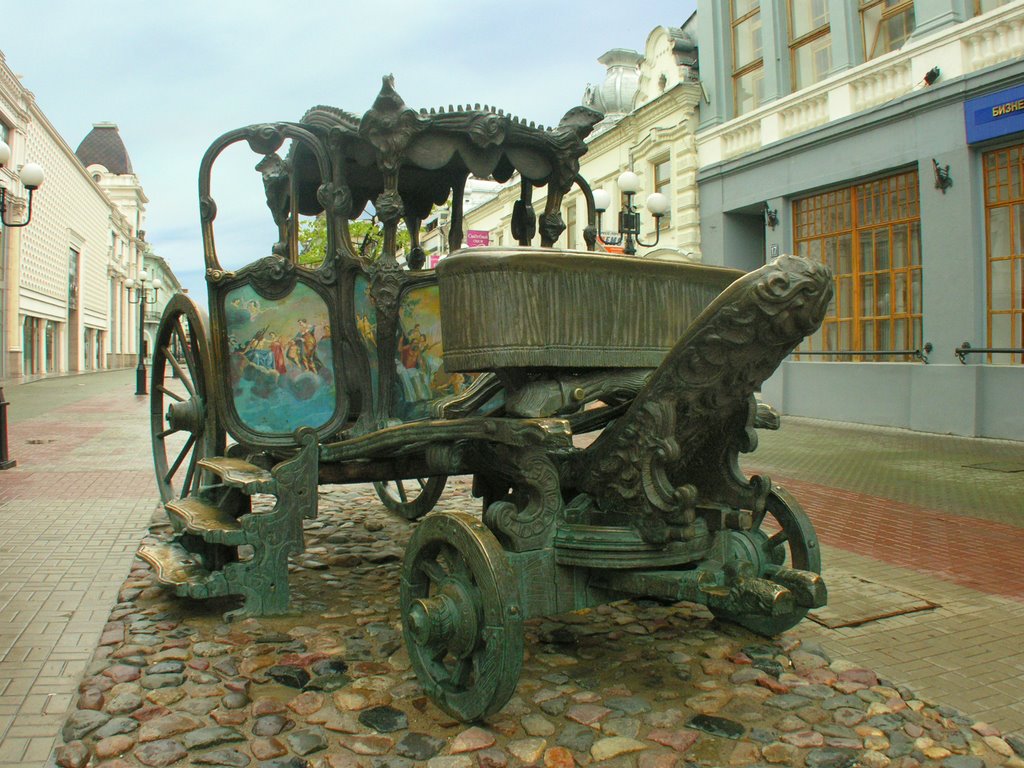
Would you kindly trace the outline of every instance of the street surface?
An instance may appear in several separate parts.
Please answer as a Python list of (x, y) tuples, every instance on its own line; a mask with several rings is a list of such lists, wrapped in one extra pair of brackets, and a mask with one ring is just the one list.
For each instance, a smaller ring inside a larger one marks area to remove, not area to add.
[[(18, 466), (0, 473), (0, 768), (44, 765), (69, 714), (98, 711), (93, 731), (80, 722), (64, 734), (126, 757), (131, 765), (187, 764), (174, 748), (231, 764), (295, 755), (336, 768), (391, 754), (391, 766), (417, 759), (439, 767), (476, 764), (521, 764), (609, 758), (610, 764), (671, 765), (669, 758), (731, 762), (819, 759), (860, 739), (886, 739), (876, 765), (974, 750), (986, 764), (1024, 765), (1013, 753), (1024, 730), (1024, 508), (1024, 445), (785, 418), (780, 432), (760, 432), (760, 446), (742, 465), (790, 489), (807, 510), (822, 541), (831, 604), (783, 638), (772, 653), (788, 670), (767, 680), (754, 639), (695, 610), (623, 603), (587, 614), (533, 622), (527, 631), (527, 662), (512, 706), (475, 731), (450, 723), (417, 694), (397, 631), (397, 562), (410, 525), (385, 514), (367, 486), (322, 489), (320, 518), (306, 528), (310, 549), (294, 566), (300, 618), (220, 625), (219, 606), (185, 603), (160, 592), (134, 553), (152, 523), (162, 523), (150, 461), (148, 400), (134, 396), (135, 372), (129, 369), (8, 386), (9, 451)], [(288, 639), (258, 662), (300, 665), (319, 653), (348, 659), (349, 684), (339, 690), (301, 693), (263, 675), (244, 647), (269, 636)], [(155, 716), (157, 725), (131, 732), (112, 711), (134, 695), (178, 713)], [(124, 667), (146, 663), (150, 652), (188, 678), (170, 687), (145, 688)], [(685, 728), (694, 712), (718, 718), (748, 731), (739, 742)], [(916, 713), (901, 730), (868, 714), (836, 716), (859, 696), (864, 707)], [(463, 480), (442, 496), (442, 508), (476, 510)], [(208, 744), (207, 717), (243, 736)], [(801, 710), (784, 688), (826, 698)], [(293, 731), (275, 733), (264, 717), (291, 718)], [(232, 715), (226, 701), (233, 691), (246, 696), (241, 715)], [(365, 723), (367, 709), (406, 724)], [(914, 709), (919, 698), (950, 709)], [(410, 737), (432, 731), (442, 744)], [(755, 714), (767, 730), (754, 735)], [(807, 673), (817, 684), (793, 678)]]

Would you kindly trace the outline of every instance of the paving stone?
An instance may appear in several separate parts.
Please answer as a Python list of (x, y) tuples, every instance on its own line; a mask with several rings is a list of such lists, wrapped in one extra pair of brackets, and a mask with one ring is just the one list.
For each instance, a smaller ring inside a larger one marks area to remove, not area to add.
[(306, 670), (300, 667), (292, 665), (275, 665), (270, 667), (266, 671), (266, 675), (282, 685), (298, 689), (302, 689), (310, 680), (310, 676)]
[(368, 708), (359, 713), (358, 719), (360, 723), (380, 733), (389, 733), (409, 728), (406, 714), (400, 710), (387, 706)]
[(395, 745), (395, 750), (399, 755), (418, 761), (426, 760), (436, 755), (447, 744), (445, 739), (418, 732), (409, 732)]
[(96, 757), (102, 760), (118, 757), (127, 753), (135, 746), (136, 741), (133, 737), (121, 734), (101, 739), (94, 744), (93, 748), (93, 752)]
[(449, 752), (454, 755), (485, 749), (494, 745), (496, 740), (493, 733), (485, 729), (475, 726), (473, 726), (462, 731), (454, 738), (449, 748)]
[(648, 744), (638, 740), (624, 737), (610, 737), (599, 739), (593, 744), (590, 751), (593, 758), (597, 761), (608, 760), (626, 754), (637, 752), (649, 748)]
[(120, 716), (114, 717), (91, 733), (92, 737), (99, 739), (106, 738), (112, 736), (132, 733), (139, 729), (140, 725), (138, 721), (129, 717)]
[(687, 727), (725, 738), (730, 739), (739, 739), (745, 732), (745, 727), (741, 724), (729, 719), (710, 715), (696, 715), (687, 722)]
[(208, 726), (186, 733), (182, 738), (183, 745), (189, 750), (202, 749), (245, 740), (245, 736), (234, 728), (221, 726)]
[(226, 768), (245, 768), (251, 762), (251, 758), (243, 752), (233, 748), (226, 748), (191, 756), (191, 762), (195, 765), (208, 765), (217, 768), (222, 766)]
[(288, 734), (285, 738), (285, 740), (292, 751), (301, 756), (309, 755), (327, 748), (328, 742), (325, 732), (320, 727), (315, 727), (309, 729), (297, 730)]
[(90, 758), (90, 751), (87, 745), (83, 742), (79, 740), (74, 740), (58, 747), (55, 751), (55, 763), (62, 768), (85, 768)]
[(136, 759), (144, 765), (150, 768), (163, 768), (170, 765), (187, 756), (187, 752), (181, 744), (171, 739), (164, 739), (143, 744), (134, 750), (133, 754)]
[(112, 718), (109, 714), (92, 710), (77, 710), (69, 717), (61, 731), (61, 737), (66, 742), (79, 740), (106, 723)]

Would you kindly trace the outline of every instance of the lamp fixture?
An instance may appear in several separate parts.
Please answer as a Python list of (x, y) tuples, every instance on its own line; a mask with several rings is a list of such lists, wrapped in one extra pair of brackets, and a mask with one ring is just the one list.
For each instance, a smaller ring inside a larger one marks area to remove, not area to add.
[(156, 303), (159, 290), (163, 287), (162, 281), (158, 278), (150, 280), (150, 275), (142, 269), (136, 279), (128, 278), (124, 284), (128, 292), (128, 303), (139, 305), (138, 361), (136, 372), (136, 395), (147, 395), (145, 353), (145, 307)]
[(940, 166), (937, 160), (933, 158), (933, 163), (935, 178), (935, 187), (941, 190), (943, 194), (953, 185), (953, 180), (950, 174), (949, 165), (944, 166)]
[[(633, 172), (628, 170), (620, 174), (617, 180), (617, 186), (626, 199), (619, 214), (619, 235), (623, 241), (623, 254), (628, 255), (636, 255), (636, 244), (647, 248), (657, 246), (660, 239), (660, 219), (669, 211), (670, 201), (664, 194), (656, 192), (648, 196), (644, 207), (655, 217), (655, 240), (651, 243), (645, 243), (640, 238), (640, 214), (633, 202), (634, 196), (640, 188), (640, 178)], [(611, 205), (611, 195), (604, 189), (593, 190), (594, 207), (597, 213), (597, 236), (601, 238), (601, 216)]]
[(778, 210), (770, 208), (769, 204), (765, 201), (763, 210), (765, 226), (773, 230), (775, 229), (779, 222)]
[(940, 76), (941, 72), (940, 68), (938, 66), (934, 66), (924, 74), (923, 80), (926, 86), (930, 86), (936, 82)]
[[(29, 162), (19, 168), (19, 175), (21, 182), (28, 191), (27, 215), (24, 222), (9, 222), (6, 217), (7, 207), (7, 189), (0, 184), (0, 219), (5, 227), (15, 228), (25, 226), (31, 221), (33, 192), (41, 186), (44, 180), (44, 170), (39, 164)], [(0, 140), (0, 168), (8, 164), (11, 157), (11, 149), (4, 141)]]

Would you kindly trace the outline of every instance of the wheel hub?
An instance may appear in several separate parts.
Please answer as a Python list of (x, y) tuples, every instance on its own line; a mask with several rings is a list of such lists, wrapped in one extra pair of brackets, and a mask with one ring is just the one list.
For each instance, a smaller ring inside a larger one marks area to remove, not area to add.
[(198, 432), (203, 422), (203, 409), (201, 403), (195, 398), (191, 398), (187, 401), (173, 402), (168, 406), (166, 417), (167, 425), (174, 430), (185, 431), (192, 433)]
[(475, 649), (480, 630), (479, 611), (468, 586), (453, 579), (445, 582), (438, 595), (413, 600), (406, 617), (407, 628), (417, 644), (424, 647), (445, 647), (455, 658), (465, 658)]

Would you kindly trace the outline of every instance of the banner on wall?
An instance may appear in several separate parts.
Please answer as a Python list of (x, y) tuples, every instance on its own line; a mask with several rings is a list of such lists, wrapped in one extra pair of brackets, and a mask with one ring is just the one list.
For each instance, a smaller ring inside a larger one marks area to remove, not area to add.
[(489, 231), (473, 230), (468, 230), (466, 234), (466, 247), (481, 247), (489, 245)]

